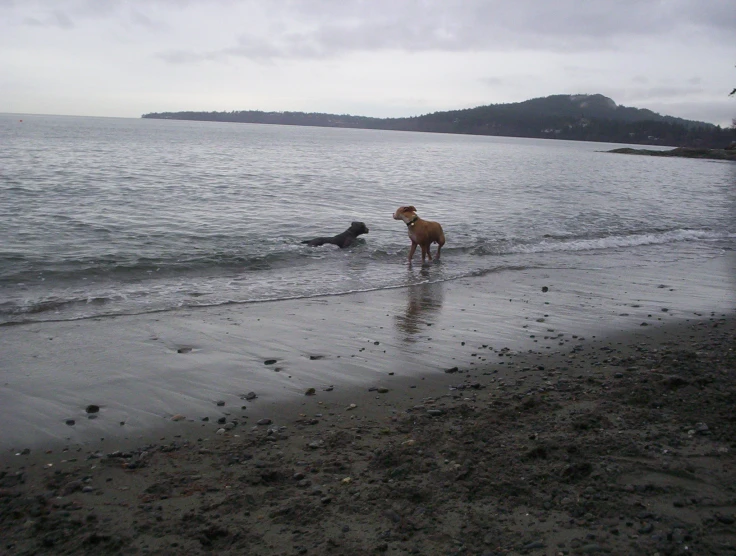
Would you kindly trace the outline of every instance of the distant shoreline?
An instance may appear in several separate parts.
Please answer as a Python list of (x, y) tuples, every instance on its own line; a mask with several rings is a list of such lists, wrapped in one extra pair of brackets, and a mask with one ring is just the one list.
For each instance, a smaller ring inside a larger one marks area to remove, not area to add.
[(410, 117), (386, 118), (310, 112), (245, 110), (235, 111), (180, 111), (142, 114), (142, 118), (155, 119), (290, 125), (303, 126), (441, 133), (504, 137), (537, 138), (615, 143), (624, 144), (718, 148), (729, 144), (736, 139), (735, 130), (721, 128), (713, 124), (657, 114), (649, 110), (623, 106), (600, 94), (590, 95), (555, 95), (514, 103), (488, 105), (471, 108), (430, 113)]
[(697, 148), (679, 147), (674, 149), (662, 151), (646, 149), (620, 148), (614, 149), (606, 152), (618, 154), (623, 154), (666, 157), (697, 158), (702, 159), (723, 160), (736, 161), (736, 150)]

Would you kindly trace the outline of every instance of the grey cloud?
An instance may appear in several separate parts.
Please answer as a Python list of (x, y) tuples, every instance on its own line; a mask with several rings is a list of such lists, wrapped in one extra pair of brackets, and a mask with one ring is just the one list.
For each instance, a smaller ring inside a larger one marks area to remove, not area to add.
[(705, 92), (702, 87), (690, 86), (656, 86), (643, 89), (632, 89), (627, 91), (627, 96), (633, 98), (644, 100), (649, 99), (680, 99), (689, 95), (698, 94)]
[(231, 56), (263, 61), (282, 58), (327, 58), (360, 51), (397, 50), (412, 52), (439, 51), (449, 52), (534, 49), (562, 52), (614, 50), (639, 36), (673, 33), (683, 29), (695, 27), (715, 33), (736, 32), (736, 10), (729, 9), (729, 1), (716, 0), (703, 4), (694, 0), (674, 0), (665, 3), (636, 0), (602, 1), (559, 0), (553, 3), (539, 0), (518, 0), (512, 3), (495, 0), (409, 0), (398, 2), (391, 0), (360, 1), (304, 0), (297, 2), (273, 0), (269, 4), (271, 18), (269, 32), (262, 36), (244, 33), (233, 47), (188, 56), (193, 60), (211, 59), (220, 60)]
[(58, 27), (64, 29), (71, 29), (75, 26), (70, 17), (63, 12), (59, 11), (53, 11), (41, 19), (29, 16), (22, 19), (22, 24), (27, 26), (44, 27)]
[(36, 18), (31, 17), (27, 17), (22, 20), (22, 24), (24, 25), (31, 26), (44, 26), (45, 24)]
[(205, 55), (199, 54), (192, 52), (180, 50), (174, 50), (160, 53), (156, 56), (167, 62), (174, 64), (184, 64), (197, 63), (207, 59)]
[(55, 25), (61, 28), (70, 29), (74, 27), (74, 24), (70, 18), (64, 12), (58, 11), (54, 11), (50, 19), (50, 24)]
[(154, 27), (155, 25), (152, 20), (143, 14), (135, 10), (132, 10), (130, 16), (131, 22), (141, 25), (145, 27)]

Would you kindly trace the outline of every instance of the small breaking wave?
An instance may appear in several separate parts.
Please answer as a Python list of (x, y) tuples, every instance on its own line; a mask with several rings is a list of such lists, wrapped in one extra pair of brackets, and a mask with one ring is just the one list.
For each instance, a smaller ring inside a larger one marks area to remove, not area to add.
[(710, 230), (680, 229), (609, 235), (598, 237), (571, 237), (547, 235), (540, 239), (533, 241), (510, 241), (481, 244), (473, 249), (472, 254), (482, 255), (533, 254), (551, 252), (578, 252), (592, 250), (616, 249), (691, 241), (715, 241), (736, 238), (736, 234), (717, 232)]

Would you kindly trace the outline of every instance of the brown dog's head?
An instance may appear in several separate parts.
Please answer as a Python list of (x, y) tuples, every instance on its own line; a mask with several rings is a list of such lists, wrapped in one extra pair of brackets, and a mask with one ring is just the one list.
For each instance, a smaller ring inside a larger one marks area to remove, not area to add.
[(402, 215), (408, 217), (416, 213), (416, 208), (413, 206), (402, 206), (397, 209), (398, 210), (394, 213), (393, 218), (397, 220), (402, 220)]

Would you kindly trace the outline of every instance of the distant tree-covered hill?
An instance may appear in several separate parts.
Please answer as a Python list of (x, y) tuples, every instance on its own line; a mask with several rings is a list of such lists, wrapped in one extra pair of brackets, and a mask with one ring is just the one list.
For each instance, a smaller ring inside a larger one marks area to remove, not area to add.
[(559, 139), (674, 146), (721, 148), (736, 139), (736, 128), (723, 129), (713, 124), (660, 115), (650, 110), (617, 105), (611, 98), (597, 95), (556, 95), (528, 100), (520, 103), (496, 104), (467, 109), (439, 112), (406, 118), (376, 118), (318, 113), (243, 111), (219, 112), (169, 112), (144, 114), (143, 118), (209, 121), (392, 130)]

